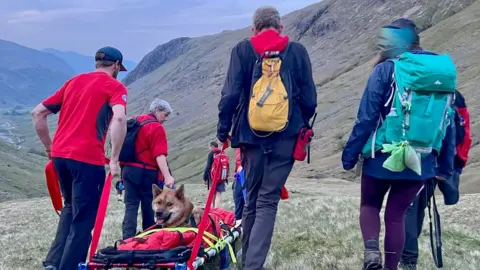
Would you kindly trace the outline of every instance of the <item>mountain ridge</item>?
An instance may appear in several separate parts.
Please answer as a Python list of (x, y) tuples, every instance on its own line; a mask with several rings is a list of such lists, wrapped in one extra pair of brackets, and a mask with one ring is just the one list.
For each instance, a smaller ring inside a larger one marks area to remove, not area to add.
[[(318, 102), (314, 144), (312, 156), (318, 159), (308, 166), (302, 163), (296, 164), (293, 176), (322, 178), (328, 176), (351, 180), (356, 178), (354, 172), (344, 172), (340, 164), (340, 154), (355, 119), (356, 109), (367, 79), (375, 52), (376, 35), (381, 27), (400, 17), (407, 17), (414, 20), (422, 32), (422, 41), (435, 40), (429, 48), (442, 52), (446, 49), (438, 45), (448, 41), (448, 34), (428, 39), (438, 28), (447, 29), (443, 23), (466, 10), (474, 10), (479, 1), (469, 0), (442, 0), (437, 2), (410, 0), (400, 2), (394, 1), (350, 1), (344, 0), (332, 1), (326, 0), (282, 16), (285, 26), (285, 34), (302, 43), (309, 52), (317, 88)], [(174, 48), (184, 53), (172, 52), (176, 57), (155, 59), (155, 54), (145, 56), (143, 60), (158, 66), (155, 70), (143, 74), (134, 80), (130, 79), (128, 84), (130, 100), (128, 107), (129, 114), (139, 114), (147, 111), (148, 105), (153, 98), (160, 97), (170, 102), (175, 112), (165, 125), (170, 134), (173, 158), (177, 159), (194, 151), (201, 151), (198, 145), (205, 145), (210, 140), (215, 139), (215, 126), (217, 119), (217, 106), (229, 61), (231, 48), (240, 41), (251, 36), (249, 27), (236, 30), (226, 31), (213, 35), (184, 39), (181, 45)], [(181, 173), (182, 177), (200, 175), (193, 172), (201, 170), (201, 161), (196, 161), (191, 164), (183, 165), (178, 168), (189, 172)], [(465, 93), (467, 101), (475, 99), (475, 93), (470, 89)], [(156, 54), (169, 55), (171, 51), (158, 51), (163, 44), (156, 48)], [(477, 110), (475, 106), (469, 103), (474, 115)], [(478, 141), (478, 133), (474, 132), (474, 141)], [(473, 118), (474, 129), (477, 119), (475, 114)], [(131, 74), (142, 73), (134, 69)], [(135, 68), (141, 70), (142, 62)], [(196, 135), (187, 130), (196, 130)]]
[(73, 75), (74, 71), (66, 62), (59, 58), (50, 54), (9, 41), (4, 40), (0, 40), (0, 71), (0, 93), (3, 93), (0, 97), (0, 107), (12, 107), (16, 105), (34, 105), (52, 93)]
[[(73, 68), (75, 75), (92, 71), (95, 69), (94, 55), (90, 56), (84, 55), (77, 52), (71, 51), (65, 51), (59, 50), (52, 48), (47, 48), (42, 50), (42, 51), (53, 55), (63, 60)], [(136, 67), (137, 63), (128, 59), (124, 59), (123, 64), (127, 68), (127, 72), (120, 72), (117, 79), (122, 80)]]

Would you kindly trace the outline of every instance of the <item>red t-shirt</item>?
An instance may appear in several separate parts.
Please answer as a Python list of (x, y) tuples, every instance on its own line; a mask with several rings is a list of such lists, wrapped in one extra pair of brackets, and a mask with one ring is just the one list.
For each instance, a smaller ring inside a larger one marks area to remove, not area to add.
[[(153, 122), (146, 124), (139, 129), (135, 143), (135, 152), (137, 153), (137, 157), (141, 162), (145, 163), (150, 166), (159, 169), (156, 161), (156, 157), (163, 155), (168, 156), (168, 146), (166, 134), (165, 130), (162, 124), (158, 122)], [(148, 120), (156, 120), (155, 116), (151, 114), (138, 115), (137, 120), (141, 122)]]
[(113, 113), (111, 107), (118, 104), (126, 107), (127, 93), (126, 87), (118, 80), (103, 72), (92, 72), (78, 75), (69, 80), (57, 91), (42, 102), (47, 109), (56, 114), (61, 110), (58, 121), (58, 126), (52, 142), (51, 156), (55, 157), (72, 159), (78, 161), (96, 165), (105, 165), (105, 159), (104, 145), (108, 129)]

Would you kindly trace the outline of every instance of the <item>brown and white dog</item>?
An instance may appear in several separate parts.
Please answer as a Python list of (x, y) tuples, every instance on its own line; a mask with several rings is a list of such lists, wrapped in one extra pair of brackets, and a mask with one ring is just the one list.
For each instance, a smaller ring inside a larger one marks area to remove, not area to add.
[[(199, 224), (204, 213), (204, 209), (199, 207), (194, 207), (194, 206), (190, 199), (185, 196), (184, 185), (182, 184), (177, 190), (168, 189), (162, 190), (155, 184), (152, 185), (153, 197), (152, 206), (156, 219), (156, 224), (164, 228), (185, 227), (197, 227)], [(204, 264), (204, 269), (219, 269), (220, 258), (217, 255), (214, 259)], [(234, 250), (241, 251), (241, 241), (235, 241), (234, 246)], [(235, 222), (233, 211), (226, 211), (231, 213), (231, 223)], [(214, 220), (210, 218), (210, 222), (215, 222)], [(241, 230), (240, 224), (234, 226), (239, 226), (240, 230)], [(223, 212), (227, 210), (219, 210)], [(237, 257), (240, 258), (238, 254), (238, 252)]]
[(199, 224), (203, 214), (203, 209), (195, 207), (189, 198), (185, 196), (184, 188), (183, 184), (175, 190), (168, 189), (162, 190), (155, 183), (152, 186), (153, 195), (152, 208), (155, 214), (157, 226), (158, 224), (165, 228), (178, 227), (195, 227)]

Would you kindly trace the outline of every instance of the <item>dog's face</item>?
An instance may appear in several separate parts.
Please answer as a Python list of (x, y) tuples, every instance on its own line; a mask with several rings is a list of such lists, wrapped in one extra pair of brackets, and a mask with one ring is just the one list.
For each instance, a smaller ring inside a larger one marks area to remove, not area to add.
[(155, 214), (157, 224), (161, 225), (166, 228), (171, 227), (175, 227), (183, 223), (190, 215), (193, 209), (193, 204), (185, 196), (183, 183), (177, 190), (163, 190), (159, 188), (155, 183), (152, 187), (153, 195), (152, 207)]

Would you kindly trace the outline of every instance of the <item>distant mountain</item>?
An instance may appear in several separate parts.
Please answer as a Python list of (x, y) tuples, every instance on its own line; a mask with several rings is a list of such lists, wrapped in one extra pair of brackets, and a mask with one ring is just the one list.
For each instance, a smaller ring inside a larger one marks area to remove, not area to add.
[(74, 70), (63, 60), (51, 54), (30, 48), (8, 41), (0, 39), (0, 107), (12, 107), (16, 105), (22, 105), (31, 106), (36, 104), (59, 88), (64, 82), (74, 75)]
[[(43, 51), (51, 54), (62, 59), (72, 67), (76, 74), (78, 74), (92, 71), (94, 68), (94, 56), (88, 56), (80, 54), (75, 52), (69, 51), (60, 51), (52, 48), (48, 48), (43, 50)], [(137, 66), (136, 62), (128, 60), (124, 60), (124, 64), (128, 71), (119, 73), (118, 79), (122, 80), (127, 74)]]
[[(318, 102), (314, 141), (311, 148), (312, 164), (297, 163), (291, 176), (318, 178), (332, 177), (350, 180), (355, 179), (355, 171), (343, 171), (340, 160), (343, 148), (352, 128), (365, 85), (372, 68), (372, 59), (375, 55), (375, 44), (379, 29), (400, 16), (414, 19), (422, 32), (422, 47), (437, 52), (451, 54), (457, 66), (459, 88), (469, 105), (474, 140), (469, 164), (462, 174), (462, 189), (472, 192), (472, 188), (479, 191), (480, 153), (480, 92), (477, 87), (480, 83), (480, 56), (477, 52), (480, 46), (480, 0), (405, 0), (401, 1), (385, 0), (323, 0), (317, 3), (282, 16), (289, 39), (303, 43), (309, 53), (318, 95)], [(168, 101), (175, 111), (165, 125), (169, 133), (170, 152), (169, 157), (176, 179), (180, 181), (199, 178), (204, 165), (205, 145), (215, 137), (218, 114), (217, 107), (230, 59), (231, 50), (235, 44), (251, 35), (250, 26), (238, 30), (226, 31), (212, 35), (189, 38), (177, 38), (158, 46), (144, 57), (124, 81), (129, 87), (129, 114), (137, 115), (146, 111), (153, 97), (160, 97)]]

